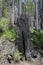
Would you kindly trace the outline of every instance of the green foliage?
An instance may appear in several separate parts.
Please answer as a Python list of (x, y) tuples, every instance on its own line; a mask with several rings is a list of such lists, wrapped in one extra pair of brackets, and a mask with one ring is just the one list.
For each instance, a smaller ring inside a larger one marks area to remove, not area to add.
[(1, 53), (0, 56), (0, 62), (2, 58), (2, 57)]
[(10, 29), (9, 27), (11, 26), (10, 21), (9, 19), (11, 19), (7, 17), (9, 17), (8, 14), (9, 13), (8, 8), (8, 4), (7, 0), (3, 0), (2, 3), (2, 16), (3, 16), (0, 20), (0, 29), (3, 31), (1, 35), (1, 30), (0, 32), (0, 36), (4, 37), (3, 38), (3, 39), (7, 39), (13, 41), (16, 39), (16, 28), (14, 28)]
[(0, 21), (0, 28), (3, 32), (0, 31), (0, 36), (4, 37), (3, 38), (3, 39), (7, 39), (12, 41), (16, 39), (16, 28), (9, 29), (10, 25), (9, 19), (5, 18), (1, 18)]
[[(9, 30), (10, 24), (10, 22), (8, 18), (4, 17), (3, 16), (0, 20), (0, 29), (5, 32), (1, 32), (0, 30), (0, 36), (4, 37), (3, 38), (3, 39), (7, 39), (13, 41), (16, 39), (16, 28), (10, 29)], [(6, 6), (3, 5), (5, 8), (6, 10)], [(5, 2), (4, 4), (6, 4)], [(6, 14), (6, 13), (5, 12), (5, 14)]]
[(0, 35), (1, 37), (1, 32)]
[(2, 35), (3, 39), (7, 39), (11, 41), (14, 41), (16, 38), (16, 29), (15, 28), (11, 30), (8, 30), (10, 29), (5, 30), (3, 34)]
[(3, 0), (2, 3), (2, 15), (3, 17), (7, 17), (8, 15), (8, 5), (6, 1), (7, 0)]
[(31, 0), (27, 0), (25, 7), (26, 5), (26, 11), (30, 13), (32, 14), (30, 15), (34, 15), (35, 11), (35, 5), (33, 1)]
[(20, 60), (22, 57), (22, 53), (17, 50), (14, 54), (13, 58), (14, 58), (15, 61), (20, 61)]
[(9, 23), (8, 19), (4, 18), (1, 18), (0, 21), (0, 27), (2, 30), (6, 30), (8, 27)]
[(33, 27), (30, 27), (30, 32), (33, 33), (35, 32), (35, 27), (31, 28)]
[(40, 54), (43, 56), (43, 50), (41, 49), (39, 49)]
[(33, 44), (37, 46), (37, 48), (42, 48), (43, 44), (43, 30), (40, 30), (40, 32), (37, 32), (35, 29), (34, 32), (31, 32), (32, 42), (35, 43)]
[(40, 32), (43, 36), (43, 30), (42, 30)]

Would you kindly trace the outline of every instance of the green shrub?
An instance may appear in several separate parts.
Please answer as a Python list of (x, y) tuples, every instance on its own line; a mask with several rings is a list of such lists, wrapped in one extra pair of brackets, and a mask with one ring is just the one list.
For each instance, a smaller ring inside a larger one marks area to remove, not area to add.
[(1, 18), (0, 21), (0, 27), (2, 30), (6, 30), (8, 28), (9, 24), (9, 20), (5, 18)]
[(14, 28), (11, 30), (8, 29), (6, 30), (5, 31), (2, 35), (3, 39), (7, 39), (11, 41), (15, 40), (16, 38), (16, 29)]
[(42, 48), (43, 44), (43, 30), (40, 30), (38, 33), (35, 29), (33, 33), (32, 31), (31, 34), (32, 41), (35, 46), (37, 46), (37, 48)]
[(2, 36), (2, 32), (0, 30), (0, 38)]
[(3, 38), (3, 39), (7, 39), (11, 41), (15, 40), (16, 38), (16, 28), (14, 28), (10, 29), (9, 26), (10, 28), (10, 23), (8, 19), (4, 18), (0, 19), (0, 29), (4, 31), (2, 33), (0, 30), (0, 36), (4, 37)]
[(30, 26), (30, 32), (33, 33), (34, 33), (35, 29), (35, 27), (31, 28)]
[(41, 49), (38, 50), (40, 51), (38, 52), (43, 53), (43, 50)]
[(22, 59), (22, 53), (17, 50), (14, 54), (13, 59), (14, 57), (14, 61), (18, 61), (16, 62), (20, 61), (21, 57)]
[(8, 17), (9, 12), (8, 11), (8, 5), (6, 1), (4, 0), (2, 2), (2, 16), (4, 17)]

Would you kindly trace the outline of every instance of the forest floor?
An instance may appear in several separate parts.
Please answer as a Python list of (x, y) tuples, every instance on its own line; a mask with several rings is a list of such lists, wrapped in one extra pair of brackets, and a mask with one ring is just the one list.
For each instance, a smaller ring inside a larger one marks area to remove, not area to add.
[[(27, 62), (29, 61), (21, 61), (18, 63), (13, 62), (10, 64), (9, 63), (5, 65), (42, 65), (43, 65), (43, 57), (41, 60), (35, 59), (34, 58), (34, 62), (29, 62), (31, 61)], [(4, 64), (3, 63), (3, 65), (4, 65)]]
[[(12, 64), (15, 65), (43, 65), (43, 62), (40, 61), (36, 59), (35, 58), (34, 62), (32, 62), (24, 61), (17, 64)], [(11, 63), (10, 65), (12, 65)]]

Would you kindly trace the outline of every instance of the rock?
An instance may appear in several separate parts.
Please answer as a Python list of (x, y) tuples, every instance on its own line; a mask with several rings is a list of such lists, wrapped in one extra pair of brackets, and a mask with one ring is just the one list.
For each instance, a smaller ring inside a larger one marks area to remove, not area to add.
[(6, 56), (9, 63), (11, 63), (12, 59), (13, 61), (13, 56), (11, 54), (7, 54), (7, 56)]
[(37, 51), (33, 50), (31, 52), (31, 57), (33, 58), (37, 58)]
[[(9, 62), (6, 60), (9, 59), (11, 60), (12, 58), (12, 56), (15, 51), (15, 43), (11, 42), (7, 40), (3, 43), (2, 42), (3, 40), (1, 36), (0, 39), (0, 53), (2, 57), (0, 61), (2, 64), (3, 65), (4, 63), (4, 65)], [(7, 59), (6, 57), (7, 54)]]
[(31, 52), (29, 50), (29, 54), (27, 51), (26, 55), (26, 59), (29, 61), (31, 61)]

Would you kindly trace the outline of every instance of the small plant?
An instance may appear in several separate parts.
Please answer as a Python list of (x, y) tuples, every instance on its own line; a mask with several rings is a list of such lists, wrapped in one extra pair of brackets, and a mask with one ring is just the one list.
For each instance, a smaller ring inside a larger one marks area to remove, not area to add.
[(14, 54), (13, 59), (14, 57), (14, 61), (19, 62), (22, 57), (22, 53), (17, 50)]
[(30, 32), (33, 33), (35, 32), (35, 27), (31, 28), (33, 27), (30, 27)]

